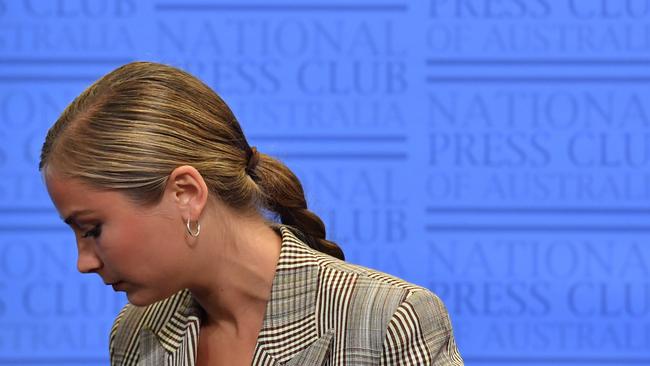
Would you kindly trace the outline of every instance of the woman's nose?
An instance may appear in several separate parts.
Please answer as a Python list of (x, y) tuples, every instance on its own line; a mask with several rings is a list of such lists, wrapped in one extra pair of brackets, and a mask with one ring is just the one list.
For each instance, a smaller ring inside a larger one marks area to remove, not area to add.
[(92, 245), (87, 244), (83, 243), (78, 243), (78, 253), (77, 268), (79, 272), (84, 273), (91, 273), (95, 272), (101, 268), (103, 264), (101, 260), (97, 255)]

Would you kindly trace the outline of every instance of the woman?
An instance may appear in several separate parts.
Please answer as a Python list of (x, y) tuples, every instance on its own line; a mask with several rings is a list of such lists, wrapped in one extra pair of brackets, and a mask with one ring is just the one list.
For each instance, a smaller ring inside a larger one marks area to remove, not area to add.
[(74, 230), (78, 249), (78, 270), (83, 273), (98, 273), (113, 289), (126, 292), (129, 302), (116, 318), (110, 337), (111, 365), (461, 365), (447, 312), (439, 299), (427, 290), (388, 275), (343, 262), (343, 253), (336, 244), (325, 239), (324, 223), (307, 208), (302, 187), (294, 174), (284, 164), (250, 147), (229, 107), (207, 86), (181, 70), (155, 63), (139, 62), (126, 64), (101, 78), (81, 94), (65, 110), (49, 131), (42, 149), (40, 166), (50, 195), (59, 213)]

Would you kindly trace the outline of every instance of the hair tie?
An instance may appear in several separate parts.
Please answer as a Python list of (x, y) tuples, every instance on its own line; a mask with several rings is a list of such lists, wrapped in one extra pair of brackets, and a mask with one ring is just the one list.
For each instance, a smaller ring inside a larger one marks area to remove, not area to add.
[(253, 172), (257, 165), (259, 161), (259, 154), (256, 148), (257, 147), (252, 146), (248, 152), (246, 171), (248, 175), (254, 176)]

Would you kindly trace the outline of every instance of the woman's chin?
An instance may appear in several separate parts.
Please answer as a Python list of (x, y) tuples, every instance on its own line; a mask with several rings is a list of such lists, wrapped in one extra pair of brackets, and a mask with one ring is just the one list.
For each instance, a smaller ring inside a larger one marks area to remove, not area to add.
[(130, 304), (141, 307), (150, 305), (157, 302), (165, 299), (173, 294), (152, 293), (142, 289), (137, 290), (135, 289), (130, 289), (126, 291), (126, 296)]
[(146, 296), (140, 292), (136, 291), (127, 291), (126, 296), (130, 304), (137, 306), (147, 306), (152, 304), (159, 300), (160, 299), (154, 298), (150, 296)]

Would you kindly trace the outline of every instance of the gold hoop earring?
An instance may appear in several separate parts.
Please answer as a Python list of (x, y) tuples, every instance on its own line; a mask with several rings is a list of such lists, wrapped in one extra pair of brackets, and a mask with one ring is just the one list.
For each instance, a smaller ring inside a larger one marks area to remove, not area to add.
[(193, 237), (198, 237), (200, 233), (201, 227), (201, 226), (198, 220), (196, 222), (196, 231), (192, 231), (190, 223), (191, 222), (189, 216), (186, 223), (186, 228), (188, 233)]

